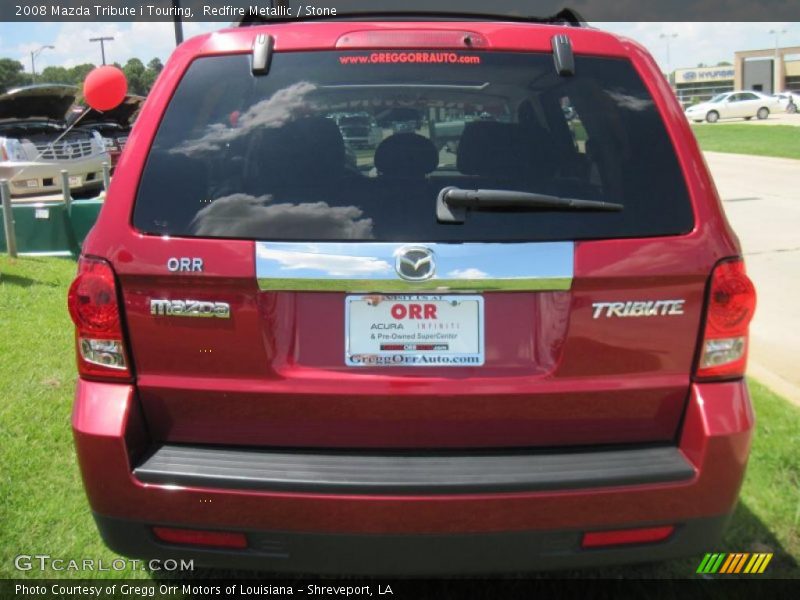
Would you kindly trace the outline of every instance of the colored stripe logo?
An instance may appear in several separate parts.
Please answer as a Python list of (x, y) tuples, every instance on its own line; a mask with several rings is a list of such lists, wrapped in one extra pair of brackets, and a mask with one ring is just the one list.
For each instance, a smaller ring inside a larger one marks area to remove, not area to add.
[(773, 553), (707, 553), (704, 557), (697, 569), (696, 573), (703, 574), (760, 574), (764, 572), (767, 566), (773, 557)]

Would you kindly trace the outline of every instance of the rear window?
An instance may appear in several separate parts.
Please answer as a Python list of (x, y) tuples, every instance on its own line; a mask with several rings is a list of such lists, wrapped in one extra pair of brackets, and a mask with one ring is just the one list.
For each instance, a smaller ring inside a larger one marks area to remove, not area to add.
[[(276, 53), (267, 76), (253, 76), (248, 55), (200, 58), (192, 64), (178, 86), (158, 130), (140, 182), (134, 213), (134, 225), (141, 231), (158, 234), (271, 240), (402, 241), (486, 241), (563, 240), (669, 235), (689, 232), (694, 223), (687, 190), (674, 151), (652, 99), (628, 60), (577, 56), (575, 76), (558, 77), (550, 54), (486, 52), (318, 52)], [(436, 196), (447, 185), (467, 189), (505, 189), (624, 204), (620, 212), (570, 212), (519, 210), (470, 211), (463, 224), (437, 222)]]

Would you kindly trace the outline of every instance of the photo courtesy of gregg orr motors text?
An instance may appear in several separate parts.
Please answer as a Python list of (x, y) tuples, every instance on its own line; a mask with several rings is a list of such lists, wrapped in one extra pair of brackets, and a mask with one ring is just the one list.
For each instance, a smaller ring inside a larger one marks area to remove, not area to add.
[(59, 597), (65, 596), (112, 597), (116, 595), (150, 597), (182, 596), (186, 595), (202, 597), (217, 596), (239, 596), (292, 595), (296, 592), (308, 595), (341, 596), (393, 596), (394, 592), (388, 583), (375, 586), (376, 594), (371, 585), (323, 585), (311, 584), (296, 587), (289, 585), (257, 584), (253, 585), (247, 584), (206, 585), (198, 584), (132, 584), (124, 583), (104, 585), (60, 584), (37, 585), (15, 584), (15, 596), (44, 596), (48, 594)]
[(124, 596), (153, 597), (193, 593), (190, 585), (146, 584), (124, 584), (92, 585), (62, 583), (43, 585), (15, 584), (15, 596), (31, 596), (38, 597), (50, 595), (57, 597), (67, 596), (72, 597), (112, 597), (118, 594)]

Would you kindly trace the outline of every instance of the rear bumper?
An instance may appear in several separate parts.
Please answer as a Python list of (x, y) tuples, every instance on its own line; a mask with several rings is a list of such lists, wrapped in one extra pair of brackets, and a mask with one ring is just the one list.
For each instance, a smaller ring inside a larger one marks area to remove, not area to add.
[[(724, 516), (733, 510), (744, 475), (754, 418), (744, 381), (693, 385), (676, 451), (689, 471), (663, 478), (585, 481), (577, 486), (552, 485), (455, 489), (342, 488), (241, 485), (222, 479), (173, 479), (173, 483), (133, 472), (153, 451), (131, 386), (79, 381), (73, 415), (73, 431), (87, 495), (108, 546), (126, 555), (149, 557), (168, 556), (196, 557), (199, 564), (261, 568), (280, 571), (390, 573), (489, 572), (655, 560), (699, 552), (712, 547), (723, 528)], [(157, 543), (150, 533), (150, 526), (159, 525), (247, 532), (249, 547), (246, 551), (197, 550)], [(580, 550), (580, 534), (586, 531), (660, 525), (676, 525), (676, 532), (665, 542), (623, 549)]]
[(144, 558), (193, 560), (195, 565), (229, 569), (245, 569), (314, 574), (415, 575), (454, 575), (468, 573), (515, 573), (559, 569), (574, 569), (608, 565), (658, 561), (690, 555), (713, 545), (721, 536), (727, 521), (727, 516), (685, 521), (665, 543), (585, 550), (580, 547), (582, 531), (576, 530), (404, 535), (392, 534), (327, 534), (278, 531), (246, 531), (249, 548), (242, 551), (187, 548), (163, 544), (154, 538), (149, 524), (95, 515), (95, 520), (106, 545), (121, 555)]
[(75, 191), (101, 187), (103, 183), (103, 163), (111, 160), (108, 154), (99, 154), (69, 161), (37, 162), (5, 162), (0, 165), (0, 178), (10, 179), (11, 196), (53, 193), (61, 191), (61, 170), (65, 169), (71, 177), (80, 177), (81, 185), (71, 185), (71, 190)]

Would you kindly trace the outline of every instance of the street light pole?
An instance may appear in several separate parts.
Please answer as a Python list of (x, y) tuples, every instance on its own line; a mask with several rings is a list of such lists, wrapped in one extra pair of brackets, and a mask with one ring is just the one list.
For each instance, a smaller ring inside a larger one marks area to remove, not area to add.
[(175, 36), (176, 46), (180, 45), (184, 40), (182, 24), (182, 19), (180, 15), (180, 0), (172, 0), (174, 29)]
[(55, 49), (55, 47), (51, 45), (44, 45), (35, 50), (30, 53), (31, 57), (31, 65), (32, 79), (32, 83), (35, 83), (36, 74), (35, 65), (35, 59), (43, 50), (48, 49)]
[(772, 93), (775, 94), (781, 91), (777, 89), (779, 84), (781, 70), (780, 67), (779, 40), (780, 35), (787, 33), (787, 29), (778, 30), (775, 29), (768, 31), (775, 36), (775, 45), (773, 71), (773, 86)]
[(671, 33), (667, 34), (663, 33), (659, 35), (659, 39), (664, 39), (666, 43), (666, 55), (667, 63), (668, 79), (672, 85), (673, 81), (671, 66), (670, 51), (670, 40), (678, 37), (678, 33)]
[(115, 38), (111, 36), (104, 37), (89, 38), (89, 42), (100, 42), (101, 49), (102, 63), (104, 65), (106, 65), (106, 59), (105, 55), (104, 46), (105, 41), (113, 41)]

